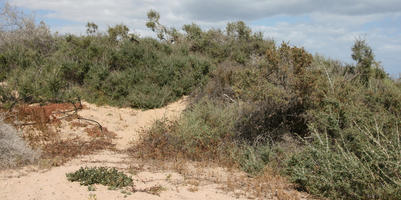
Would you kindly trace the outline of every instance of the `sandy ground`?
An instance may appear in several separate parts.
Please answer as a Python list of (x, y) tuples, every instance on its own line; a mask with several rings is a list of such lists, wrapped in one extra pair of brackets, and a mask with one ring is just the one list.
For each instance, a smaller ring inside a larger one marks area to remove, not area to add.
[[(117, 134), (117, 138), (113, 141), (119, 151), (104, 150), (91, 155), (79, 157), (68, 162), (61, 166), (48, 169), (42, 169), (37, 166), (29, 166), (19, 169), (12, 169), (0, 171), (0, 200), (56, 200), (75, 199), (103, 200), (126, 199), (197, 199), (201, 200), (206, 199), (249, 199), (240, 194), (246, 193), (247, 188), (237, 191), (226, 192), (221, 180), (232, 178), (234, 173), (218, 167), (197, 167), (191, 164), (183, 163), (166, 163), (146, 163), (132, 158), (123, 152), (129, 147), (130, 142), (135, 142), (141, 134), (143, 129), (149, 128), (154, 121), (165, 117), (170, 120), (177, 119), (187, 105), (187, 100), (184, 98), (163, 108), (143, 111), (127, 108), (118, 108), (106, 106), (100, 106), (84, 103), (85, 109), (79, 111), (79, 115), (83, 117), (96, 120), (109, 130)], [(67, 181), (66, 174), (87, 166), (102, 166), (115, 167), (132, 176), (137, 192), (132, 192), (128, 194), (122, 190), (108, 190), (105, 186), (95, 185), (96, 191), (88, 191), (88, 187), (79, 184)], [(153, 187), (158, 187), (162, 190), (159, 195), (142, 191)], [(300, 194), (294, 193), (293, 199), (303, 199)], [(268, 199), (281, 199), (271, 195)], [(66, 132), (75, 130), (65, 128)], [(235, 176), (245, 176), (239, 173)], [(206, 177), (213, 177), (212, 180)]]
[[(69, 162), (65, 165), (47, 170), (28, 172), (25, 174), (18, 174), (19, 172), (5, 174), (1, 174), (0, 185), (0, 199), (5, 200), (46, 200), (85, 199), (111, 200), (118, 199), (196, 199), (202, 200), (205, 199), (238, 199), (232, 194), (228, 194), (219, 189), (219, 185), (212, 182), (195, 179), (191, 180), (183, 175), (171, 170), (156, 171), (148, 168), (144, 165), (133, 162), (130, 158), (123, 154), (107, 151), (103, 151), (92, 155), (82, 157)], [(141, 190), (155, 186), (161, 186), (163, 191), (161, 191), (160, 196), (147, 193), (148, 192), (136, 192), (129, 195), (124, 195), (122, 190), (108, 190), (107, 187), (100, 185), (95, 185), (96, 191), (88, 191), (87, 187), (75, 182), (74, 183), (67, 181), (65, 174), (77, 170), (82, 166), (102, 166), (115, 167), (125, 172), (133, 177), (136, 189)]]
[(84, 107), (87, 108), (79, 112), (79, 115), (85, 118), (92, 119), (97, 121), (104, 126), (109, 130), (117, 134), (117, 139), (115, 140), (117, 149), (123, 150), (128, 148), (130, 143), (134, 141), (139, 138), (139, 133), (144, 129), (149, 128), (155, 120), (166, 118), (170, 120), (177, 119), (181, 113), (187, 106), (187, 98), (185, 97), (178, 101), (168, 105), (162, 108), (142, 111), (129, 108), (117, 108), (108, 106), (104, 106), (98, 107), (98, 106), (86, 103), (83, 103)]

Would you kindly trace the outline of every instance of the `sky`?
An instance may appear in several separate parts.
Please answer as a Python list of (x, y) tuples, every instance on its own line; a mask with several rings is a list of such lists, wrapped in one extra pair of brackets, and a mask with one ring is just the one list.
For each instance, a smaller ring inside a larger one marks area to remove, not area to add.
[(401, 0), (280, 0), (132, 0), (9, 0), (10, 4), (18, 7), (27, 12), (33, 12), (38, 20), (42, 20), (48, 24), (53, 32), (80, 34), (85, 34), (87, 22), (95, 22), (104, 31), (110, 26), (122, 23), (126, 25), (134, 32), (143, 36), (151, 36), (152, 34), (146, 27), (146, 13), (151, 9), (158, 11), (161, 16), (160, 22), (166, 26), (180, 28), (185, 24), (196, 23), (205, 29), (214, 28), (224, 28), (227, 23), (240, 20), (244, 21), (255, 31), (262, 31), (266, 38), (271, 38), (280, 43), (284, 41), (297, 46), (302, 46), (313, 54), (317, 53), (333, 59), (337, 59), (347, 63), (353, 63), (351, 56), (351, 48), (355, 39), (360, 38), (365, 39), (372, 48), (376, 56), (376, 60), (380, 61), (385, 71), (395, 78), (400, 76), (401, 72)]

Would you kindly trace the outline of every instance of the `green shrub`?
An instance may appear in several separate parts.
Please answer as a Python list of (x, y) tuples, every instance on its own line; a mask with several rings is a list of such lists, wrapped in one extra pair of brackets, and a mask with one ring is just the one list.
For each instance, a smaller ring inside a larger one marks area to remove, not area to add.
[[(221, 63), (212, 73), (208, 83), (198, 92), (194, 107), (203, 104), (204, 99), (222, 108), (236, 102), (238, 106), (230, 107), (238, 116), (234, 118), (234, 127), (229, 129), (231, 137), (226, 140), (221, 149), (230, 148), (232, 161), (248, 173), (256, 174), (268, 164), (284, 170), (291, 180), (298, 184), (298, 188), (318, 196), (349, 199), (390, 199), (399, 198), (399, 193), (396, 189), (399, 184), (399, 151), (398, 142), (400, 126), (399, 118), (401, 114), (401, 91), (394, 81), (382, 76), (372, 76), (369, 80), (369, 87), (359, 80), (354, 72), (340, 63), (317, 56), (313, 57), (302, 49), (283, 44), (279, 47), (270, 49), (266, 53), (265, 62), (249, 63), (246, 67), (230, 62)], [(193, 143), (174, 143), (172, 144), (186, 147), (185, 152), (210, 152), (209, 147), (200, 151), (196, 145), (207, 143), (198, 139), (196, 134), (206, 130), (211, 133), (219, 128), (208, 129), (210, 124), (203, 128), (203, 116), (212, 115), (216, 109), (187, 110), (186, 119), (182, 119), (172, 127), (163, 129), (163, 136), (169, 138), (169, 141), (193, 141)], [(297, 145), (297, 139), (305, 143), (297, 149), (287, 148), (283, 136), (292, 136), (291, 145)], [(208, 134), (203, 133), (201, 139), (207, 138)], [(176, 137), (176, 133), (181, 133), (185, 136)], [(227, 123), (219, 123), (222, 129)], [(182, 126), (188, 121), (191, 126)], [(218, 156), (214, 155), (210, 157), (219, 160)], [(177, 140), (186, 137), (190, 139)], [(193, 118), (188, 116), (198, 116)]]
[[(5, 81), (10, 83), (20, 94), (22, 99), (28, 102), (61, 101), (68, 101), (64, 97), (71, 92), (71, 88), (79, 89), (78, 94), (88, 101), (93, 102), (121, 106), (128, 106), (140, 108), (150, 108), (159, 107), (190, 93), (193, 89), (203, 84), (212, 66), (211, 62), (206, 58), (202, 56), (184, 55), (188, 53), (172, 46), (150, 38), (138, 39), (139, 43), (134, 43), (127, 38), (121, 40), (117, 43), (111, 42), (103, 35), (83, 37), (69, 36), (55, 40), (59, 48), (47, 54), (45, 58), (25, 65), (8, 61), (1, 67), (11, 69), (13, 65), (19, 66), (7, 73)], [(3, 60), (10, 60), (10, 56), (2, 56)], [(34, 56), (22, 56), (30, 58)]]
[(243, 145), (239, 147), (239, 152), (237, 156), (235, 158), (237, 163), (241, 169), (250, 174), (256, 175), (263, 170), (266, 166), (272, 159), (274, 156), (274, 151), (271, 147), (270, 145), (265, 145), (267, 144), (262, 145), (261, 144), (257, 145)]
[[(12, 105), (17, 97), (25, 102), (66, 101), (77, 96), (93, 103), (142, 108), (154, 108), (163, 106), (185, 95), (193, 94), (193, 103), (178, 122), (158, 121), (136, 148), (139, 156), (165, 159), (171, 156), (182, 156), (195, 160), (211, 159), (237, 165), (246, 171), (255, 174), (274, 160), (286, 160), (286, 155), (292, 155), (286, 165), (277, 161), (278, 168), (284, 167), (287, 174), (302, 189), (316, 195), (335, 198), (356, 199), (377, 198), (381, 199), (398, 198), (400, 193), (394, 189), (399, 183), (399, 176), (398, 137), (401, 113), (401, 92), (400, 81), (391, 80), (374, 59), (373, 50), (363, 41), (357, 40), (352, 50), (356, 64), (343, 65), (339, 62), (312, 55), (303, 49), (284, 43), (276, 46), (274, 41), (264, 39), (262, 33), (254, 33), (242, 22), (228, 23), (226, 30), (215, 29), (205, 30), (194, 24), (183, 26), (184, 33), (160, 24), (158, 12), (151, 11), (147, 25), (160, 39), (142, 38), (128, 33), (128, 27), (121, 25), (111, 27), (107, 33), (97, 32), (96, 24), (88, 23), (88, 36), (52, 35), (44, 24), (25, 26), (31, 20), (20, 20), (23, 29), (9, 32), (0, 29), (0, 80), (7, 83), (0, 87), (0, 99), (3, 105)], [(292, 137), (291, 143), (304, 142), (301, 150), (285, 149), (284, 136)], [(284, 146), (284, 153), (279, 151), (280, 145)], [(35, 34), (25, 34), (28, 30)]]
[(72, 182), (80, 182), (81, 185), (89, 186), (95, 184), (101, 184), (109, 187), (109, 189), (117, 189), (133, 185), (133, 179), (127, 176), (123, 172), (119, 172), (116, 168), (97, 167), (87, 168), (89, 167), (82, 168), (73, 173), (66, 174), (68, 180)]
[(195, 105), (184, 113), (179, 122), (171, 123), (164, 121), (159, 121), (155, 123), (138, 145), (134, 146), (134, 151), (141, 157), (146, 157), (162, 159), (170, 157), (180, 155), (193, 160), (219, 160), (223, 163), (232, 162), (233, 158), (231, 154), (235, 154), (237, 150), (231, 148), (234, 147), (231, 143), (234, 135), (234, 125), (237, 116), (236, 112), (235, 105), (225, 106), (219, 105), (206, 101), (201, 101), (203, 102)]
[(401, 92), (390, 79), (370, 79), (369, 83), (370, 87), (366, 88), (365, 82), (346, 80), (347, 76), (341, 76), (335, 73), (331, 73), (331, 89), (329, 84), (325, 88), (319, 88), (319, 92), (325, 93), (317, 108), (307, 111), (311, 119), (308, 125), (312, 133), (312, 137), (305, 141), (305, 149), (293, 155), (288, 161), (286, 172), (301, 189), (316, 195), (336, 199), (400, 199), (399, 187), (401, 169), (399, 163), (401, 159), (400, 155), (399, 136), (400, 125), (399, 118), (401, 111), (399, 107)]
[[(194, 24), (183, 27), (187, 34), (183, 35), (173, 28), (166, 27), (159, 23), (159, 15), (154, 11), (149, 17), (149, 28), (158, 33), (161, 40), (150, 38), (142, 38), (128, 33), (129, 29), (124, 25), (111, 26), (107, 33), (97, 32), (97, 25), (93, 23), (88, 23), (88, 36), (61, 35), (51, 35), (44, 24), (40, 24), (32, 37), (25, 40), (21, 39), (25, 30), (3, 33), (11, 38), (1, 45), (0, 65), (1, 71), (0, 80), (14, 83), (11, 87), (21, 93), (22, 100), (28, 102), (67, 101), (64, 97), (72, 93), (70, 88), (75, 88), (73, 92), (90, 102), (122, 106), (129, 106), (141, 108), (150, 108), (159, 107), (190, 93), (204, 84), (216, 63), (228, 60), (244, 66), (254, 55), (260, 56), (275, 43), (270, 40), (264, 40), (260, 33), (252, 34), (251, 30), (242, 22), (228, 23), (226, 32), (216, 29), (204, 31)], [(29, 86), (28, 82), (35, 83)]]
[(304, 117), (304, 108), (300, 104), (292, 102), (285, 104), (281, 104), (270, 101), (266, 101), (262, 103), (246, 107), (242, 110), (240, 119), (236, 123), (236, 128), (240, 134), (238, 134), (238, 138), (245, 140), (252, 144), (255, 143), (273, 144), (280, 141), (285, 134), (290, 133), (294, 136), (298, 135), (300, 136), (304, 136), (308, 134), (308, 129), (307, 125), (308, 121)]
[[(399, 191), (401, 180), (401, 166), (399, 162), (401, 158), (399, 153), (401, 149), (399, 142), (400, 136), (396, 127), (390, 132), (382, 132), (382, 124), (378, 124), (378, 128), (370, 125), (359, 123), (354, 125), (353, 134), (354, 138), (350, 138), (347, 133), (339, 132), (339, 138), (333, 141), (327, 133), (323, 134), (316, 131), (313, 135), (313, 142), (308, 144), (306, 149), (298, 154), (294, 155), (288, 162), (287, 172), (295, 183), (303, 190), (316, 195), (336, 199), (397, 199), (401, 198), (401, 194)], [(378, 133), (372, 130), (379, 128)]]
[(209, 149), (213, 151), (218, 150), (219, 143), (224, 143), (225, 140), (229, 140), (233, 133), (234, 122), (236, 121), (236, 112), (235, 105), (227, 106), (216, 105), (211, 102), (205, 101), (193, 107), (191, 112), (184, 113), (183, 118), (185, 120), (178, 124), (176, 135), (184, 142), (182, 149), (192, 154), (194, 149)]

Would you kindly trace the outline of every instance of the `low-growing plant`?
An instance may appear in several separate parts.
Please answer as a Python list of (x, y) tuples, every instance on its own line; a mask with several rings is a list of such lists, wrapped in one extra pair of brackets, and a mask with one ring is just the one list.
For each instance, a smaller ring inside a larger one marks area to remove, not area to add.
[(72, 182), (80, 182), (81, 185), (89, 186), (95, 184), (101, 184), (109, 187), (109, 189), (118, 189), (133, 185), (133, 178), (129, 177), (122, 172), (118, 171), (116, 168), (98, 167), (90, 167), (92, 168), (84, 167), (86, 168), (81, 167), (80, 169), (75, 172), (66, 174), (68, 180)]

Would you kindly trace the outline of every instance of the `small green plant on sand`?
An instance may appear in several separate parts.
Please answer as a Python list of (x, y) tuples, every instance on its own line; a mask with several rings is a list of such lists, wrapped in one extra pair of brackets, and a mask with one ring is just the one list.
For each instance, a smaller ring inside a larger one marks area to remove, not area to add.
[(90, 186), (94, 184), (101, 184), (107, 186), (111, 189), (115, 189), (122, 188), (127, 186), (131, 186), (133, 183), (133, 178), (129, 177), (123, 173), (114, 168), (100, 167), (94, 167), (90, 168), (86, 167), (85, 168), (81, 167), (80, 169), (73, 173), (66, 174), (68, 180), (72, 182), (80, 182), (81, 185)]

